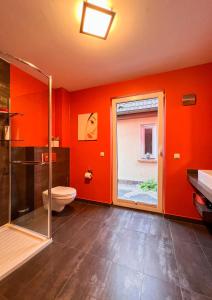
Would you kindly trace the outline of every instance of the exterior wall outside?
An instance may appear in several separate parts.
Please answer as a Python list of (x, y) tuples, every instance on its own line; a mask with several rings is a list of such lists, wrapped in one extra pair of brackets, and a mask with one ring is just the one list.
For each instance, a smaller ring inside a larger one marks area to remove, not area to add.
[(148, 124), (157, 124), (157, 116), (138, 117), (135, 115), (132, 116), (122, 117), (118, 117), (117, 121), (118, 153), (118, 180), (145, 181), (149, 179), (155, 179), (157, 182), (157, 162), (141, 162), (141, 126)]

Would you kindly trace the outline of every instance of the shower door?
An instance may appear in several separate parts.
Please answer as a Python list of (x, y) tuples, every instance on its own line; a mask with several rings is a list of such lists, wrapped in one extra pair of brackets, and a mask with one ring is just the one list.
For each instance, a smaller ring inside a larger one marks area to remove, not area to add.
[[(5, 127), (5, 141), (9, 146), (9, 183), (10, 189), (9, 200), (9, 223), (30, 232), (35, 232), (51, 239), (51, 154), (51, 77), (47, 76), (35, 67), (30, 64), (13, 59), (12, 57), (6, 58), (10, 63), (10, 99), (5, 110), (7, 114), (8, 122), (7, 127)], [(44, 208), (43, 201), (43, 192), (47, 190), (49, 194), (49, 199)]]
[(1, 226), (8, 222), (9, 198), (9, 154), (8, 156), (9, 151), (9, 147), (8, 142), (5, 142), (5, 134), (8, 127), (8, 119), (6, 110), (10, 95), (10, 86), (9, 88), (10, 80), (10, 67), (8, 63), (1, 59), (0, 60), (0, 226)]

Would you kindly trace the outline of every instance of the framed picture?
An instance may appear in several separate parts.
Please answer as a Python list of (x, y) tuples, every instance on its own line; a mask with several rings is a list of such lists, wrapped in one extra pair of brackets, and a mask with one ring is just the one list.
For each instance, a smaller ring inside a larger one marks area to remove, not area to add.
[(97, 140), (98, 119), (98, 114), (95, 112), (96, 113), (92, 113), (82, 114), (78, 115), (78, 140), (84, 141), (88, 141)]

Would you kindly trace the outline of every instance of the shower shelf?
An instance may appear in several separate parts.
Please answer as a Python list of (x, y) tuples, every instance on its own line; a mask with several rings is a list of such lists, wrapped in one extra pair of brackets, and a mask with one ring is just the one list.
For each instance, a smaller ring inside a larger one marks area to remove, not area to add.
[(0, 139), (0, 142), (22, 142), (25, 140), (18, 140), (12, 139), (8, 140), (4, 139)]
[(27, 165), (46, 165), (47, 163), (46, 162), (38, 161), (11, 161), (11, 164)]
[(3, 112), (5, 111), (0, 111), (0, 115), (3, 115), (9, 117), (13, 117), (19, 115), (19, 116), (23, 116), (24, 114), (23, 113), (15, 112), (5, 112), (7, 111)]

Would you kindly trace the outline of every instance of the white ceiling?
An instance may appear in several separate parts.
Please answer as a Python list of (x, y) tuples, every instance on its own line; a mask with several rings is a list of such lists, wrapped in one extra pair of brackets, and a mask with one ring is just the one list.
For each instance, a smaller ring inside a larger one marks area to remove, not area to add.
[(212, 62), (212, 0), (111, 0), (116, 15), (114, 24), (107, 41), (84, 35), (79, 33), (80, 22), (77, 16), (77, 8), (82, 1), (78, 0), (0, 0), (0, 49), (28, 60), (53, 75), (54, 87), (63, 87), (69, 90), (76, 90), (137, 77), (143, 75), (161, 72), (204, 63)]

